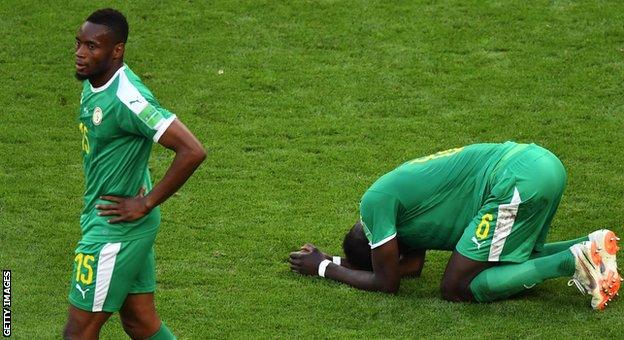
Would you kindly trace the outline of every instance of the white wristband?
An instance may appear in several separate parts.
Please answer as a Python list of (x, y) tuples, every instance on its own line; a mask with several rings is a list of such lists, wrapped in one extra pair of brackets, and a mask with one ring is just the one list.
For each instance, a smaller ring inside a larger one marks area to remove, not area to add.
[(339, 266), (341, 265), (341, 257), (339, 256), (333, 256), (332, 261), (335, 264)]
[(325, 277), (325, 272), (327, 267), (332, 261), (325, 259), (319, 264), (318, 271), (318, 275), (322, 277)]

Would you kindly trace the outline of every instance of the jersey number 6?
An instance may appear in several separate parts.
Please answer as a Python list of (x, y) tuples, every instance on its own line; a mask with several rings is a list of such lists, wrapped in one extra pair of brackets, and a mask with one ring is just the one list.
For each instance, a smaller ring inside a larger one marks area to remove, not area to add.
[(480, 239), (484, 239), (488, 237), (490, 227), (490, 223), (493, 219), (493, 215), (491, 214), (486, 214), (484, 215), (483, 215), (482, 219), (476, 230), (476, 236)]

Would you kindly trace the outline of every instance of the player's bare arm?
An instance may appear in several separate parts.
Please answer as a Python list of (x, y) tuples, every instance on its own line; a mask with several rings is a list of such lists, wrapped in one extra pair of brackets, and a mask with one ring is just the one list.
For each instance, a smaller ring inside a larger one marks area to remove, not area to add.
[[(396, 239), (394, 239), (372, 250), (372, 258), (373, 271), (357, 270), (348, 268), (331, 263), (327, 266), (325, 273), (325, 277), (348, 284), (356, 288), (365, 290), (385, 292), (394, 294), (398, 291), (401, 277), (401, 271), (399, 263), (399, 248)], [(312, 245), (306, 245), (310, 251), (304, 250), (290, 254), (290, 264), (292, 270), (305, 275), (317, 275), (319, 266), (322, 261), (326, 259), (325, 255)]]
[(201, 144), (182, 122), (175, 119), (159, 140), (159, 144), (175, 152), (175, 156), (173, 161), (163, 178), (148, 195), (144, 195), (145, 189), (141, 188), (136, 197), (122, 197), (105, 195), (101, 198), (115, 203), (104, 205), (95, 205), (100, 211), (100, 216), (117, 216), (108, 221), (112, 223), (136, 220), (146, 215), (155, 207), (162, 203), (178, 190), (189, 178), (206, 157), (206, 152)]
[[(323, 254), (324, 259), (329, 260), (341, 266), (343, 266), (351, 269), (355, 269), (355, 267), (350, 263), (346, 257), (334, 256), (331, 255), (324, 252), (321, 252), (322, 256)], [(315, 247), (314, 245), (307, 243), (302, 246), (301, 245), (300, 251), (311, 252)]]
[(411, 249), (407, 250), (401, 249), (401, 254), (399, 264), (400, 271), (403, 278), (412, 278), (419, 277), (421, 274), (424, 266), (426, 250), (415, 250)]
[[(404, 250), (401, 250), (399, 265), (402, 278), (415, 278), (421, 275), (425, 260), (425, 250), (409, 250), (404, 253)], [(339, 265), (351, 269), (358, 269), (352, 265), (346, 257), (340, 257)], [(336, 263), (334, 259), (335, 257), (322, 252), (326, 260), (327, 259)], [(301, 247), (301, 250), (305, 250), (310, 246), (307, 244)]]

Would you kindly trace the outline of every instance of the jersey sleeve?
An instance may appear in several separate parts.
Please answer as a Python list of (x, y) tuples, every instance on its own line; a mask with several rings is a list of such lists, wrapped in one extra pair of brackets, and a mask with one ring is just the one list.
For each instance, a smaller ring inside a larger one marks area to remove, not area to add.
[(368, 190), (364, 195), (360, 203), (360, 212), (363, 228), (371, 246), (371, 249), (378, 247), (389, 241), (396, 236), (396, 219), (399, 206), (399, 202), (397, 198), (391, 195), (371, 190)]
[(137, 85), (129, 81), (126, 75), (122, 73), (120, 76), (120, 81), (117, 93), (117, 97), (123, 106), (119, 113), (118, 120), (120, 127), (127, 132), (153, 139), (154, 143), (158, 141), (167, 129), (176, 118), (174, 114), (160, 106), (160, 105), (149, 90), (143, 86)]

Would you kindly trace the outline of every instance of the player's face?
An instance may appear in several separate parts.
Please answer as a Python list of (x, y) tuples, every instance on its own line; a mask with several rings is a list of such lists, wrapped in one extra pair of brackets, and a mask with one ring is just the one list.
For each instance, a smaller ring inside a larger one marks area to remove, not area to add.
[(75, 62), (76, 72), (76, 78), (80, 80), (91, 79), (95, 79), (105, 74), (113, 65), (115, 44), (114, 44), (111, 32), (107, 26), (92, 23), (87, 21), (80, 28), (76, 37)]

